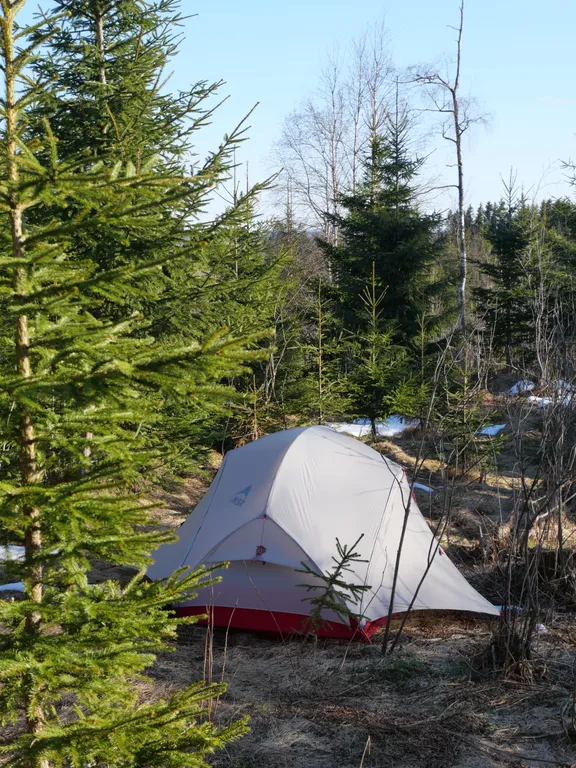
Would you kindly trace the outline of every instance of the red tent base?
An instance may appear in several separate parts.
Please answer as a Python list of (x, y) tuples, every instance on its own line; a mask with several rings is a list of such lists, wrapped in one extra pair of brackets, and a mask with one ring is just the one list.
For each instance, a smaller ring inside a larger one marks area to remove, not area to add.
[[(302, 634), (305, 630), (305, 623), (307, 617), (299, 614), (240, 608), (187, 606), (176, 608), (177, 616), (188, 616), (208, 614), (210, 619), (201, 619), (198, 624), (205, 626), (209, 625), (217, 627), (229, 628), (268, 633), (284, 636), (292, 634)], [(370, 637), (386, 622), (386, 617), (366, 624), (361, 628), (354, 622), (351, 626), (333, 622), (315, 631), (316, 636), (341, 639), (370, 641)]]

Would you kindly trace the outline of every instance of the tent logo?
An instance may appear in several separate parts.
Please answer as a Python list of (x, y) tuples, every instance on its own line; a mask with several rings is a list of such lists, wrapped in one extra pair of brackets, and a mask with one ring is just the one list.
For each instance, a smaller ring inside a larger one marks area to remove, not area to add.
[(249, 486), (235, 494), (231, 501), (235, 506), (240, 507), (244, 504), (252, 488), (252, 485)]

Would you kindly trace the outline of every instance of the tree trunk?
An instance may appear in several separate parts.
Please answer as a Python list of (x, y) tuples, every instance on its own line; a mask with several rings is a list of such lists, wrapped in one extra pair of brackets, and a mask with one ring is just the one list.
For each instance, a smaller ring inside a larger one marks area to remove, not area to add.
[[(13, 5), (3, 4), (3, 19), (2, 30), (5, 73), (5, 143), (7, 154), (7, 173), (10, 186), (9, 201), (9, 215), (12, 258), (21, 263), (25, 256), (25, 239), (23, 233), (23, 206), (20, 196), (17, 154), (18, 114), (16, 103), (16, 81), (18, 73), (18, 66), (14, 44), (14, 27), (16, 11)], [(26, 592), (27, 600), (39, 605), (43, 599), (42, 567), (37, 560), (42, 548), (40, 521), (40, 511), (35, 505), (25, 504), (22, 511), (25, 518), (25, 564), (29, 581)], [(23, 486), (38, 484), (40, 477), (37, 466), (35, 430), (28, 406), (21, 404), (18, 406), (19, 422), (18, 436), (20, 465), (20, 479)], [(15, 337), (16, 370), (23, 379), (31, 378), (31, 369), (28, 318), (25, 314), (16, 318)], [(45, 719), (42, 707), (36, 701), (35, 683), (32, 678), (25, 693), (26, 729), (29, 734), (40, 734)], [(15, 270), (13, 280), (13, 291), (17, 300), (24, 301), (26, 290), (26, 279), (24, 269), (19, 265)], [(37, 635), (41, 630), (41, 614), (32, 608), (26, 617), (25, 632), (30, 635)], [(49, 768), (49, 762), (43, 758), (35, 760), (37, 768)]]
[(466, 305), (467, 262), (464, 190), (464, 181), (462, 147), (462, 137), (464, 130), (460, 114), (459, 91), (460, 80), (462, 40), (464, 21), (464, 0), (461, 0), (460, 11), (460, 24), (458, 30), (456, 74), (453, 87), (451, 91), (454, 123), (454, 136), (457, 158), (458, 182), (458, 224), (460, 267), (459, 294), (460, 320), (460, 327), (463, 333), (466, 331), (467, 322)]
[(99, 9), (95, 17), (96, 35), (96, 45), (98, 53), (98, 72), (99, 82), (103, 85), (107, 85), (107, 79), (105, 63), (105, 49), (104, 26), (104, 20), (102, 11)]
[(506, 363), (508, 371), (512, 371), (512, 323), (511, 321), (510, 312), (506, 310), (506, 352), (505, 350), (506, 358)]
[(453, 91), (453, 103), (456, 145), (458, 176), (458, 230), (460, 265), (459, 289), (460, 325), (461, 330), (465, 333), (467, 322), (466, 307), (467, 263), (466, 233), (465, 214), (464, 187), (463, 159), (462, 154), (462, 134), (460, 122), (459, 108), (457, 91)]

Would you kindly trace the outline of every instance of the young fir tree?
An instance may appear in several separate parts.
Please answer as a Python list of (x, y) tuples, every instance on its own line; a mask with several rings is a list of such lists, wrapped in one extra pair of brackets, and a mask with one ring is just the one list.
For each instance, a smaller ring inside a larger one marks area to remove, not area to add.
[(304, 357), (305, 370), (301, 378), (299, 412), (307, 422), (322, 424), (340, 414), (349, 412), (350, 402), (346, 363), (342, 358), (342, 353), (346, 346), (343, 340), (340, 324), (334, 314), (334, 304), (332, 292), (322, 279), (318, 277), (316, 295), (312, 300), (307, 314), (308, 325), (300, 340), (300, 351)]
[(507, 365), (512, 367), (515, 349), (529, 337), (532, 315), (529, 299), (529, 248), (534, 236), (531, 211), (523, 200), (516, 201), (513, 188), (509, 187), (506, 199), (501, 206), (494, 207), (483, 234), (491, 245), (491, 260), (480, 265), (481, 271), (491, 279), (490, 288), (477, 288), (475, 292), (479, 307), (490, 328), (496, 349), (505, 351)]
[[(35, 107), (33, 128), (42, 132), (42, 120), (48, 118), (59, 139), (59, 153), (62, 158), (101, 157), (132, 163), (136, 170), (155, 156), (157, 166), (169, 173), (193, 174), (197, 182), (189, 187), (189, 195), (160, 201), (156, 225), (138, 230), (125, 227), (121, 233), (107, 230), (74, 233), (74, 251), (105, 269), (161, 258), (162, 269), (150, 274), (138, 295), (125, 290), (120, 296), (107, 299), (97, 310), (99, 317), (118, 319), (130, 311), (145, 311), (154, 336), (177, 344), (202, 339), (226, 324), (236, 333), (267, 327), (262, 295), (277, 285), (276, 273), (262, 246), (262, 239), (253, 223), (253, 199), (257, 187), (240, 196), (235, 186), (232, 202), (214, 224), (199, 225), (198, 218), (208, 192), (232, 173), (224, 167), (222, 151), (209, 156), (205, 163), (189, 170), (196, 133), (211, 117), (209, 102), (220, 84), (196, 83), (188, 91), (172, 94), (165, 86), (170, 62), (178, 50), (181, 0), (56, 0), (57, 9), (67, 11), (63, 20), (44, 24), (38, 34), (52, 33), (44, 48), (47, 54), (33, 65), (39, 77), (50, 79), (56, 84), (49, 99)], [(164, 392), (154, 405), (162, 417), (162, 428), (143, 432), (153, 445), (164, 444), (164, 466), (171, 472), (185, 473), (198, 453), (198, 437), (209, 443), (226, 408), (215, 411), (212, 401), (177, 402)]]
[[(220, 729), (205, 716), (203, 703), (222, 692), (222, 686), (200, 683), (150, 704), (140, 701), (136, 683), (176, 632), (177, 622), (164, 608), (202, 585), (202, 572), (176, 576), (165, 583), (146, 583), (144, 573), (151, 549), (171, 536), (150, 531), (148, 513), (130, 490), (150, 465), (138, 426), (153, 423), (156, 413), (148, 394), (159, 390), (195, 401), (228, 398), (221, 379), (242, 374), (242, 362), (250, 359), (246, 339), (232, 338), (224, 331), (204, 341), (178, 346), (161, 344), (147, 333), (146, 318), (136, 312), (116, 321), (102, 312), (103, 301), (121, 303), (127, 291), (137, 298), (146, 293), (146, 277), (162, 269), (170, 256), (163, 253), (108, 266), (87, 258), (79, 244), (84, 233), (111, 243), (159, 228), (166, 207), (183, 199), (201, 205), (213, 174), (186, 177), (172, 172), (153, 155), (144, 163), (123, 162), (101, 150), (60, 158), (58, 141), (46, 120), (43, 135), (28, 130), (42, 103), (54, 99), (51, 84), (30, 79), (32, 29), (17, 26), (16, 18), (27, 0), (0, 0), (0, 59), (5, 87), (1, 98), (0, 211), (3, 221), (0, 260), (0, 286), (4, 323), (1, 336), (0, 391), (4, 443), (15, 457), (4, 469), (0, 489), (0, 528), (4, 541), (24, 544), (25, 559), (13, 567), (26, 586), (22, 602), (0, 602), (0, 719), (11, 726), (0, 748), (11, 765), (29, 768), (60, 766), (176, 767), (204, 765), (204, 756), (246, 730), (242, 721)], [(88, 580), (91, 559), (132, 566), (140, 572), (123, 588), (113, 581), (92, 587)], [(232, 136), (213, 162), (225, 172), (236, 137)], [(199, 250), (198, 236), (190, 236), (184, 255)]]
[(378, 293), (374, 263), (371, 281), (359, 298), (364, 316), (363, 328), (350, 336), (348, 346), (353, 363), (348, 380), (351, 396), (351, 404), (354, 414), (364, 416), (370, 420), (372, 439), (377, 440), (377, 419), (388, 417), (395, 409), (399, 391), (407, 373), (406, 358), (406, 350), (393, 342), (393, 335), (390, 323), (382, 319), (382, 306), (385, 300), (385, 293)]
[(259, 380), (267, 411), (269, 428), (284, 429), (300, 424), (323, 423), (327, 420), (338, 418), (348, 411), (348, 400), (345, 373), (342, 363), (341, 344), (341, 327), (334, 315), (334, 299), (325, 262), (313, 234), (295, 224), (290, 195), (288, 195), (284, 219), (268, 222), (268, 246), (278, 260), (284, 255), (277, 293), (278, 300), (274, 306), (274, 343), (266, 362), (261, 366)]
[[(196, 418), (195, 414), (184, 414), (182, 407), (176, 415), (180, 424), (174, 424), (172, 435), (178, 430), (182, 431), (182, 445), (201, 427), (205, 436), (217, 439), (255, 437), (278, 428), (275, 424), (275, 396), (270, 365), (271, 356), (275, 354), (276, 335), (292, 283), (289, 274), (290, 252), (281, 247), (272, 252), (266, 226), (255, 223), (251, 205), (245, 206), (245, 216), (222, 225), (219, 232), (205, 248), (207, 261), (210, 266), (200, 284), (193, 280), (170, 293), (165, 302), (174, 310), (169, 312), (166, 321), (173, 325), (173, 333), (179, 335), (186, 329), (188, 334), (201, 338), (222, 323), (241, 334), (257, 333), (269, 328), (272, 334), (261, 341), (262, 360), (253, 364), (245, 376), (235, 378), (229, 382), (238, 394), (220, 414), (221, 418), (214, 418), (214, 414), (207, 411), (204, 421), (191, 423), (190, 416)], [(239, 194), (233, 204), (240, 205)]]
[(41, 107), (41, 114), (50, 116), (51, 123), (65, 144), (67, 154), (95, 157), (101, 155), (135, 163), (145, 161), (151, 152), (159, 155), (162, 163), (177, 170), (187, 162), (190, 136), (210, 118), (204, 104), (207, 95), (216, 91), (219, 83), (200, 82), (176, 96), (165, 87), (171, 75), (167, 68), (178, 51), (181, 39), (178, 29), (182, 22), (181, 0), (53, 0), (54, 11), (62, 15), (44, 20), (38, 31), (39, 38), (49, 32), (50, 38), (41, 58), (32, 64), (36, 74), (51, 80), (56, 86)]
[(576, 257), (576, 205), (571, 201), (565, 200), (545, 201), (541, 204), (538, 219), (540, 230), (541, 245), (544, 246), (544, 270), (547, 286), (547, 292), (551, 300), (549, 310), (555, 314), (557, 323), (565, 337), (574, 337), (576, 333), (576, 283), (575, 279)]
[(431, 311), (433, 300), (446, 295), (448, 286), (433, 276), (432, 266), (441, 260), (444, 243), (439, 231), (440, 217), (423, 213), (418, 209), (414, 187), (415, 179), (422, 165), (422, 159), (409, 157), (410, 118), (398, 108), (394, 117), (388, 121), (384, 134), (374, 133), (364, 165), (362, 181), (354, 193), (341, 197), (344, 214), (335, 217), (335, 224), (340, 234), (340, 244), (335, 246), (324, 242), (323, 247), (332, 266), (342, 305), (345, 326), (352, 331), (362, 327), (358, 298), (370, 283), (373, 263), (377, 282), (384, 294), (380, 309), (382, 319), (393, 323), (395, 340), (406, 344), (418, 336), (419, 320), (423, 315), (428, 317), (427, 327), (441, 324), (446, 306), (432, 318)]
[[(64, 15), (54, 22), (44, 21), (37, 33), (38, 38), (49, 35), (40, 57), (32, 64), (36, 78), (54, 82), (50, 97), (32, 109), (29, 133), (43, 132), (43, 120), (48, 119), (59, 142), (60, 158), (93, 160), (101, 156), (118, 161), (131, 163), (137, 169), (154, 157), (169, 172), (185, 174), (185, 156), (194, 130), (202, 124), (207, 112), (203, 99), (216, 87), (200, 84), (188, 93), (175, 96), (163, 89), (166, 67), (176, 51), (174, 24), (178, 24), (177, 1), (143, 2), (128, 0), (56, 0), (54, 7)], [(145, 260), (160, 251), (176, 253), (183, 243), (186, 212), (195, 210), (198, 200), (184, 198), (164, 205), (164, 213), (153, 230), (136, 232), (126, 228), (121, 237), (105, 230), (95, 236), (80, 232), (75, 235), (75, 250), (104, 268), (124, 265), (130, 261)], [(121, 315), (128, 309), (139, 310), (146, 306), (141, 296), (137, 298), (127, 293), (119, 299), (120, 306), (105, 304), (99, 313)], [(149, 278), (147, 287), (152, 301), (165, 286), (171, 269), (168, 265)], [(222, 168), (208, 164), (201, 171), (208, 184), (220, 175)], [(184, 263), (179, 259), (175, 270), (181, 271)]]

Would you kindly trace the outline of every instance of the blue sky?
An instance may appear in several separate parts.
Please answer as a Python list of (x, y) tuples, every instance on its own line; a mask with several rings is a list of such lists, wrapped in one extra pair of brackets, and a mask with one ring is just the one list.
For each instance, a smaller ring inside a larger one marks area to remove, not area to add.
[[(249, 163), (251, 181), (262, 180), (274, 169), (270, 162), (271, 149), (280, 132), (284, 118), (316, 86), (322, 63), (328, 52), (338, 49), (343, 58), (351, 41), (381, 17), (386, 20), (394, 62), (399, 67), (453, 56), (455, 32), (448, 25), (457, 23), (459, 0), (355, 0), (293, 0), (281, 3), (258, 0), (183, 0), (183, 9), (196, 17), (186, 20), (184, 45), (175, 65), (172, 86), (184, 88), (199, 80), (225, 80), (221, 94), (231, 96), (215, 117), (213, 125), (203, 131), (199, 146), (200, 153), (216, 146), (223, 133), (231, 129), (257, 101), (260, 105), (251, 119), (250, 141), (244, 145), (238, 160)], [(532, 0), (467, 0), (463, 56), (462, 94), (475, 97), (481, 110), (491, 115), (489, 127), (476, 127), (464, 150), (468, 200), (474, 204), (501, 195), (501, 176), (508, 176), (512, 166), (527, 191), (539, 195), (559, 196), (570, 191), (558, 162), (576, 156), (576, 75), (573, 57), (576, 4), (573, 0), (549, 0), (546, 4)], [(433, 156), (433, 163), (449, 177), (444, 153), (440, 148)]]
[[(179, 85), (201, 78), (226, 80), (223, 92), (231, 96), (204, 140), (215, 139), (257, 102), (261, 102), (251, 121), (251, 140), (241, 154), (250, 164), (250, 176), (255, 180), (267, 175), (269, 150), (280, 132), (284, 116), (297, 106), (301, 98), (314, 89), (325, 54), (338, 46), (343, 55), (350, 42), (383, 15), (388, 29), (394, 61), (400, 67), (453, 55), (455, 34), (448, 25), (457, 23), (459, 0), (397, 0), (383, 3), (376, 0), (294, 0), (280, 4), (261, 0), (184, 0), (186, 8), (199, 15), (187, 22), (187, 39), (179, 58), (175, 80)], [(476, 98), (482, 111), (491, 115), (488, 127), (476, 127), (466, 145), (467, 196), (474, 203), (501, 195), (501, 175), (508, 176), (512, 166), (526, 189), (538, 195), (558, 196), (569, 191), (558, 161), (576, 157), (576, 75), (573, 56), (576, 4), (570, 0), (467, 0), (463, 58), (462, 92)]]

